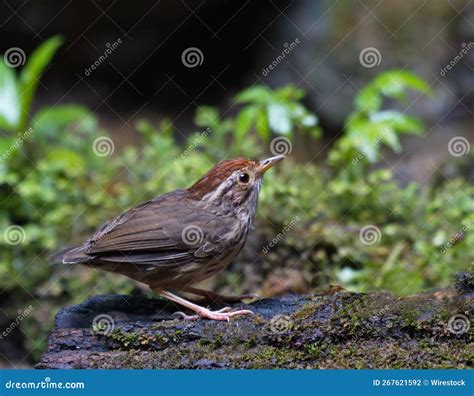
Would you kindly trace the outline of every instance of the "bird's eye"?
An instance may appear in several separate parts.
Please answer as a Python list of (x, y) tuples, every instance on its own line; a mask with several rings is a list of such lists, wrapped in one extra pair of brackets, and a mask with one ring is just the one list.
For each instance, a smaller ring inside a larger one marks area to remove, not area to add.
[(250, 178), (248, 173), (240, 173), (239, 176), (239, 180), (240, 182), (245, 184), (248, 183)]

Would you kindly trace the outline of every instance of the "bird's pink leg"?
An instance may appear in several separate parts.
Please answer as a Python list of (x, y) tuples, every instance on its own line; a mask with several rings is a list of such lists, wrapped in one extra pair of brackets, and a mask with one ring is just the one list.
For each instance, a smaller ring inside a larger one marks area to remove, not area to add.
[(182, 291), (203, 297), (205, 301), (214, 302), (222, 302), (233, 303), (240, 302), (244, 299), (254, 299), (259, 297), (255, 294), (248, 294), (233, 296), (226, 296), (215, 293), (211, 291), (196, 288), (192, 287), (187, 287)]
[(197, 315), (190, 316), (183, 313), (179, 311), (179, 316), (187, 320), (192, 320), (196, 319), (200, 317), (212, 320), (218, 320), (229, 321), (233, 317), (245, 315), (254, 315), (253, 311), (245, 310), (241, 310), (231, 311), (230, 312), (231, 308), (227, 307), (217, 311), (212, 311), (206, 308), (199, 305), (193, 303), (185, 299), (167, 291), (161, 290), (154, 290), (162, 296), (187, 308), (197, 313)]

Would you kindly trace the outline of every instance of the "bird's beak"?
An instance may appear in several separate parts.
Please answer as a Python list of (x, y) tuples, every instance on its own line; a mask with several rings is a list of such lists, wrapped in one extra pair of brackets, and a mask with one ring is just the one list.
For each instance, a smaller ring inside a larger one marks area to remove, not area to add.
[(271, 168), (279, 162), (283, 160), (286, 157), (283, 155), (280, 155), (272, 157), (266, 159), (259, 162), (259, 169), (263, 175), (268, 169), (270, 169)]

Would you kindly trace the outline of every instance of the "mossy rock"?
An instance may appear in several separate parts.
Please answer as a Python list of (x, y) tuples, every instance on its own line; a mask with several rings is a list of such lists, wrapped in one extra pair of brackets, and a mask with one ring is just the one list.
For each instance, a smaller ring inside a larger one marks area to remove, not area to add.
[(238, 318), (226, 323), (204, 320), (184, 321), (171, 316), (179, 308), (164, 300), (112, 295), (94, 297), (80, 305), (63, 309), (57, 315), (55, 328), (50, 336), (48, 350), (37, 364), (37, 368), (465, 368), (472, 367), (474, 358), (473, 334), (470, 321), (474, 313), (472, 282), (472, 274), (461, 274), (455, 287), (402, 298), (383, 292), (360, 294), (343, 290), (307, 296), (292, 295), (258, 301), (248, 305), (236, 303), (235, 308), (251, 309), (257, 316)]

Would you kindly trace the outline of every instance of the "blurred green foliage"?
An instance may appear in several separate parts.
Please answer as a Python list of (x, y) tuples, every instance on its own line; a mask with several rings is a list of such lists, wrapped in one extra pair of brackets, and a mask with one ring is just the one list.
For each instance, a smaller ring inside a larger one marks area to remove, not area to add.
[(242, 105), (236, 116), (224, 118), (219, 113), (218, 109), (208, 106), (200, 106), (196, 113), (195, 122), (198, 127), (209, 128), (212, 132), (206, 141), (205, 153), (212, 155), (216, 161), (228, 156), (237, 156), (241, 155), (252, 156), (265, 154), (265, 146), (271, 138), (272, 134), (292, 137), (297, 133), (307, 133), (315, 138), (320, 137), (320, 130), (317, 126), (319, 119), (300, 103), (305, 91), (290, 85), (274, 90), (262, 85), (256, 85), (242, 91), (234, 98), (234, 105)]
[[(37, 49), (17, 76), (11, 68), (0, 62), (0, 147), (2, 155), (0, 163), (0, 228), (4, 233), (12, 224), (24, 229), (24, 238), (16, 245), (4, 237), (0, 239), (0, 288), (9, 304), (5, 308), (15, 317), (17, 310), (33, 302), (35, 311), (22, 325), (26, 334), (27, 349), (39, 353), (53, 317), (59, 306), (79, 302), (92, 293), (129, 293), (136, 285), (125, 278), (78, 267), (50, 267), (47, 256), (60, 247), (81, 242), (105, 220), (156, 195), (189, 185), (209, 169), (217, 160), (236, 155), (257, 157), (269, 154), (269, 142), (276, 136), (284, 136), (294, 142), (301, 134), (315, 142), (321, 135), (318, 120), (301, 102), (305, 92), (290, 85), (274, 90), (261, 86), (250, 87), (234, 97), (233, 116), (209, 106), (199, 107), (194, 118), (198, 131), (188, 137), (184, 145), (178, 145), (173, 125), (166, 119), (157, 127), (143, 120), (136, 125), (142, 145), (117, 148), (113, 156), (96, 155), (95, 144), (111, 136), (98, 127), (97, 119), (87, 108), (75, 105), (54, 105), (31, 114), (31, 104), (39, 79), (62, 41), (53, 37)], [(474, 187), (461, 178), (420, 186), (413, 183), (400, 188), (390, 169), (370, 166), (381, 158), (384, 147), (400, 152), (400, 135), (408, 133), (421, 135), (424, 128), (418, 119), (386, 106), (403, 100), (408, 89), (427, 94), (426, 82), (407, 72), (394, 70), (380, 74), (357, 95), (343, 134), (332, 147), (326, 163), (301, 163), (291, 158), (266, 176), (255, 232), (262, 243), (266, 243), (296, 216), (300, 220), (263, 260), (274, 263), (261, 269), (268, 274), (277, 268), (295, 268), (306, 273), (312, 286), (321, 287), (332, 281), (361, 291), (380, 287), (402, 294), (413, 293), (427, 288), (447, 285), (453, 273), (467, 268), (473, 261), (474, 232), (466, 232), (474, 226)], [(359, 232), (369, 224), (381, 231), (377, 244), (363, 244)], [(245, 280), (230, 277), (235, 288), (245, 290)], [(462, 237), (450, 242), (455, 234), (463, 230)]]
[(382, 108), (384, 98), (389, 98), (399, 101), (404, 101), (408, 89), (423, 93), (429, 93), (429, 87), (423, 80), (405, 71), (394, 70), (382, 73), (358, 93), (354, 101), (354, 109), (348, 117), (344, 136), (337, 141), (336, 149), (331, 152), (329, 159), (336, 166), (344, 168), (346, 163), (361, 155), (370, 163), (375, 163), (379, 157), (381, 144), (384, 143), (397, 152), (401, 151), (399, 135), (404, 133), (417, 134), (423, 134), (423, 125), (418, 119), (395, 110)]

